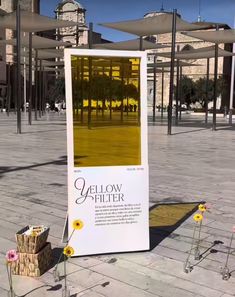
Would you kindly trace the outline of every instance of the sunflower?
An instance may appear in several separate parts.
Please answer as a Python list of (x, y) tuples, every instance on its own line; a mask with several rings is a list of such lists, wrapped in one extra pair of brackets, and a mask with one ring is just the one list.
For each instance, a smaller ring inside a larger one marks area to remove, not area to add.
[(74, 249), (72, 247), (68, 246), (66, 246), (63, 251), (63, 254), (67, 256), (68, 257), (70, 257), (74, 255)]
[(197, 215), (196, 213), (193, 217), (194, 221), (198, 222), (202, 221), (203, 217), (202, 214), (197, 213)]
[(83, 223), (81, 220), (74, 220), (73, 223), (73, 229), (77, 230), (81, 230), (82, 229), (84, 224)]
[(202, 204), (201, 203), (198, 207), (198, 210), (202, 212), (205, 212), (207, 209), (206, 205)]

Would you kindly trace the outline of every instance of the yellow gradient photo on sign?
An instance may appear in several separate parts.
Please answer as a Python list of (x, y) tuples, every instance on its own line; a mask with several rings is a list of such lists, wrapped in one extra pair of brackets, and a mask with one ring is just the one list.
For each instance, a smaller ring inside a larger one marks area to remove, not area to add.
[(74, 155), (74, 167), (116, 166), (141, 165), (141, 120), (140, 83), (140, 58), (117, 57), (83, 56), (71, 55), (72, 77), (72, 97), (73, 119)]

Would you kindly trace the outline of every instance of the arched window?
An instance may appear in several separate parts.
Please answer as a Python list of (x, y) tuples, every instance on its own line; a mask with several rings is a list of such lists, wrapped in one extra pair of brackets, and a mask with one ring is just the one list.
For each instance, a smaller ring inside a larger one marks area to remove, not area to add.
[(144, 38), (145, 40), (153, 43), (157, 43), (157, 38), (155, 36), (151, 35), (152, 36), (148, 36)]
[(188, 44), (184, 46), (181, 51), (189, 51), (195, 49), (190, 45)]

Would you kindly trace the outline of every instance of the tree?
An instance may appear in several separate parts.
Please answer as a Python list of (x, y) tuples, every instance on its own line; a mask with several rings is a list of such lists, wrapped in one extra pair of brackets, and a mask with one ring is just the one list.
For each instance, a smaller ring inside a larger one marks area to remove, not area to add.
[[(204, 106), (205, 108), (206, 98), (206, 93), (207, 79), (204, 77), (194, 81), (190, 78), (186, 76), (182, 76), (181, 87), (181, 102), (186, 104), (188, 108), (191, 103), (199, 102), (203, 108)], [(219, 77), (217, 83), (217, 97), (225, 95), (228, 88), (228, 85), (226, 81), (223, 77)], [(214, 98), (214, 81), (213, 79), (209, 79), (208, 84), (208, 102), (212, 101)], [(176, 94), (176, 87), (174, 87), (174, 91)]]
[(124, 96), (127, 98), (132, 98), (137, 100), (139, 95), (138, 92), (138, 91), (135, 85), (133, 84), (127, 84), (125, 85), (124, 86)]
[(50, 101), (50, 102), (61, 101), (65, 100), (65, 82), (64, 78), (59, 78), (55, 81), (55, 85), (51, 86), (48, 92), (48, 97)]
[[(195, 85), (194, 81), (190, 78), (186, 76), (182, 76), (181, 85), (181, 103), (187, 105), (188, 108), (193, 101), (194, 103), (193, 99), (195, 96)], [(176, 87), (174, 87), (174, 92), (176, 95)]]
[[(199, 80), (195, 81), (195, 95), (193, 99), (196, 102), (200, 102), (203, 107), (205, 107), (206, 99), (206, 91), (207, 79), (205, 78), (200, 78)], [(220, 96), (222, 96), (226, 94), (226, 89), (228, 88), (227, 83), (224, 79), (223, 77), (220, 77), (217, 82), (217, 97)], [(209, 79), (208, 84), (208, 102), (212, 101), (214, 98), (214, 81), (213, 79)]]
[[(200, 78), (199, 80), (195, 81), (195, 92), (193, 100), (195, 102), (199, 102), (203, 108), (204, 106), (205, 108), (206, 98), (206, 93), (207, 79), (205, 78)], [(211, 78), (208, 82), (208, 102), (212, 101), (214, 96), (214, 82)]]

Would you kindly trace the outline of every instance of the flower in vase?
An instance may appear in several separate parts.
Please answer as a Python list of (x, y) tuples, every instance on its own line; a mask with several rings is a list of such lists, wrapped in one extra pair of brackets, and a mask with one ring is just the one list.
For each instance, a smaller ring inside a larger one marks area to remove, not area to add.
[(207, 208), (205, 204), (201, 204), (198, 206), (198, 210), (202, 212), (204, 212), (208, 209)]
[(77, 230), (81, 230), (82, 229), (84, 225), (82, 221), (80, 220), (74, 220), (73, 223), (73, 229)]
[(194, 221), (199, 222), (201, 222), (203, 218), (204, 217), (200, 214), (198, 213), (193, 216)]
[(235, 232), (235, 226), (233, 226), (232, 231), (234, 234)]
[(17, 252), (14, 250), (9, 250), (6, 254), (6, 256), (7, 262), (11, 262), (9, 263), (17, 261), (19, 257)]
[(69, 257), (73, 256), (74, 252), (74, 249), (72, 247), (68, 246), (66, 246), (63, 251), (63, 254), (67, 256), (68, 257)]

